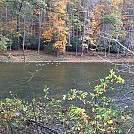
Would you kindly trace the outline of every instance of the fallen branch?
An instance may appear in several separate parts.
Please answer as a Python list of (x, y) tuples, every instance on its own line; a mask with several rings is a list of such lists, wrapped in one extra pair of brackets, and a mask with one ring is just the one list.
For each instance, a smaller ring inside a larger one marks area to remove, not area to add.
[(46, 130), (44, 133), (46, 133), (46, 131), (52, 132), (50, 133), (52, 134), (58, 134), (60, 133), (55, 130), (51, 128), (49, 128), (49, 127), (44, 125), (43, 123), (34, 121), (35, 120), (27, 120), (27, 124), (35, 124), (39, 126), (37, 127), (40, 127)]
[(133, 54), (134, 54), (134, 52), (129, 49), (123, 45), (116, 39), (113, 38), (109, 35), (105, 33), (105, 35), (106, 35), (108, 36), (100, 35), (98, 36), (101, 38), (102, 38), (113, 41), (117, 43), (128, 51)]

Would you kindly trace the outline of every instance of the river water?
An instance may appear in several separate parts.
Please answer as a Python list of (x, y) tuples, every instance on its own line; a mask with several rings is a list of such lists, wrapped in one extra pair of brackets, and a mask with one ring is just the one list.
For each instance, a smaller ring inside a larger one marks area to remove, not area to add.
[[(27, 64), (19, 63), (0, 63), (0, 98), (3, 99), (9, 96), (10, 92), (11, 92), (19, 97), (19, 98), (28, 100), (34, 97), (39, 97), (43, 96), (43, 90), (45, 86), (49, 86), (50, 95), (58, 98), (69, 91), (69, 89), (78, 89), (87, 91), (89, 90), (93, 90), (93, 87), (98, 83), (100, 78), (103, 78), (108, 75), (110, 68), (114, 68), (116, 66), (106, 63), (64, 63), (52, 62), (50, 63), (25, 63)], [(112, 92), (107, 95), (110, 96), (116, 99), (117, 103), (122, 107), (129, 106), (131, 110), (134, 110), (134, 74), (129, 74), (127, 70), (126, 73), (120, 73), (123, 78), (125, 78), (125, 83), (124, 85), (116, 86), (115, 91)], [(130, 71), (134, 71), (134, 67), (132, 67)], [(117, 68), (122, 70), (122, 67)]]

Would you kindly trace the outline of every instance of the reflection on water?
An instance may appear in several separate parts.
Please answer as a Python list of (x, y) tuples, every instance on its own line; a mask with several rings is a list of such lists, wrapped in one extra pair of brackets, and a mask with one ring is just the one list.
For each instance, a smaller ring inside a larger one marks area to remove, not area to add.
[[(44, 87), (47, 86), (50, 88), (50, 94), (56, 96), (61, 96), (61, 95), (66, 93), (69, 89), (73, 88), (85, 90), (91, 90), (91, 86), (89, 86), (89, 83), (92, 83), (92, 87), (98, 83), (98, 79), (105, 77), (108, 73), (110, 68), (111, 68), (115, 67), (110, 64), (102, 63), (60, 63), (56, 62), (58, 63), (28, 63), (25, 65), (22, 63), (0, 63), (0, 98), (4, 98), (8, 96), (10, 91), (12, 91), (15, 95), (16, 93), (19, 98), (28, 99), (26, 98), (37, 97), (42, 96), (42, 92)], [(128, 73), (123, 74), (126, 80), (126, 83), (121, 88), (119, 87), (111, 94), (110, 95), (117, 99), (120, 105), (131, 105), (132, 109), (134, 108), (133, 98), (134, 94), (134, 90), (133, 92), (134, 86), (134, 75), (131, 75)], [(125, 104), (124, 102), (122, 103), (121, 101), (125, 101)]]
[[(33, 94), (33, 91), (37, 95), (41, 94), (43, 90), (44, 87), (47, 86), (50, 88), (50, 93), (53, 95), (66, 93), (68, 89), (74, 88), (86, 90), (90, 87), (88, 83), (92, 81), (92, 82), (96, 83), (95, 81), (99, 78), (101, 78), (108, 74), (109, 69), (109, 65), (107, 64), (93, 63), (31, 63), (24, 65), (21, 63), (1, 63), (0, 68), (0, 93), (2, 98), (6, 96), (10, 91), (17, 94), (19, 97), (24, 98), (28, 96)], [(27, 86), (27, 82), (28, 80), (28, 84)]]

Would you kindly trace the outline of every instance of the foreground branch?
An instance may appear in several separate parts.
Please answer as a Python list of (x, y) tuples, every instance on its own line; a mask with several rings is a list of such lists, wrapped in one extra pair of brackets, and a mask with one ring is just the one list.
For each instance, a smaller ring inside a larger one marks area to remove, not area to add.
[(42, 128), (45, 129), (44, 133), (49, 132), (52, 134), (59, 134), (59, 132), (51, 128), (49, 128), (49, 127), (44, 125), (43, 123), (32, 120), (27, 120), (27, 124), (36, 124), (37, 126)]

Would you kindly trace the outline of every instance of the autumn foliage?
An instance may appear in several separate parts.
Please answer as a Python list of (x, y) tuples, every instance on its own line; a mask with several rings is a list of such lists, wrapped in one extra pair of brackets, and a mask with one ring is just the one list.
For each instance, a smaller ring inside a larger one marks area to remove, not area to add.
[[(76, 44), (80, 49), (78, 50), (83, 51), (83, 45), (88, 47), (88, 46), (92, 45), (96, 46), (101, 44), (100, 42), (104, 40), (110, 44), (113, 41), (109, 39), (102, 39), (101, 35), (110, 37), (116, 39), (120, 42), (126, 41), (128, 37), (132, 40), (131, 34), (126, 34), (132, 29), (133, 19), (131, 14), (132, 12), (127, 11), (130, 9), (128, 4), (129, 0), (125, 1), (121, 0), (111, 0), (107, 1), (105, 0), (101, 1), (87, 0), (82, 1), (80, 0), (57, 0), (59, 1), (51, 0), (46, 0), (45, 2), (41, 0), (36, 1), (18, 0), (9, 2), (5, 0), (1, 0), (0, 5), (1, 16), (0, 23), (0, 33), (4, 36), (10, 39), (11, 42), (6, 47), (10, 46), (10, 48), (14, 48), (14, 44), (16, 47), (15, 48), (23, 48), (32, 48), (34, 44), (39, 51), (41, 47), (45, 49), (42, 45), (47, 46), (53, 45), (51, 46), (52, 51), (64, 53), (66, 50), (66, 45), (71, 46), (77, 50)], [(130, 13), (130, 17), (123, 15), (127, 15)], [(131, 24), (126, 24), (125, 20), (126, 21)], [(125, 45), (129, 48), (126, 43), (122, 44)], [(124, 7), (126, 9), (124, 12)], [(132, 44), (131, 42), (128, 44)]]

